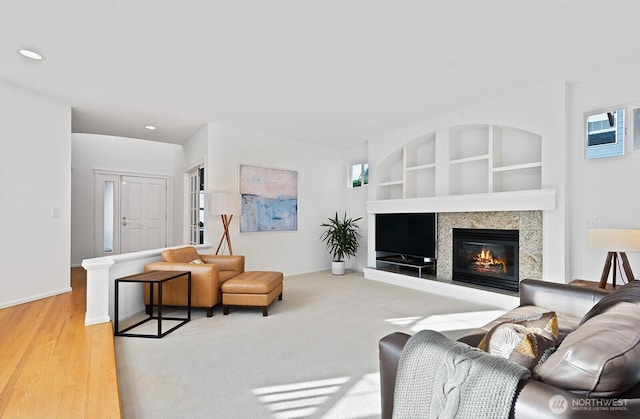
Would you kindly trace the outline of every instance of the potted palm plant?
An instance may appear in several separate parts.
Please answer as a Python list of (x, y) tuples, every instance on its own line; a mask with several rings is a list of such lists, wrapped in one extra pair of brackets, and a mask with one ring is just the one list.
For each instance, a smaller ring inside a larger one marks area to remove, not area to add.
[(355, 218), (347, 218), (345, 211), (343, 219), (339, 219), (337, 211), (334, 218), (329, 218), (329, 222), (320, 225), (326, 228), (321, 237), (321, 240), (326, 243), (327, 248), (332, 256), (332, 265), (331, 272), (335, 275), (341, 275), (345, 273), (344, 264), (344, 258), (356, 256), (359, 245), (359, 240), (361, 236), (359, 232), (359, 226), (355, 223), (363, 217)]

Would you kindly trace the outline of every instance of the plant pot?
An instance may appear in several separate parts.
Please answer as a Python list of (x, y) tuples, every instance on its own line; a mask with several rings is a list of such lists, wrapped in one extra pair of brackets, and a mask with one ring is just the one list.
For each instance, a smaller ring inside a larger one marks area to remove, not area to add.
[(332, 261), (331, 268), (331, 273), (334, 275), (343, 275), (345, 272), (345, 262), (343, 261)]

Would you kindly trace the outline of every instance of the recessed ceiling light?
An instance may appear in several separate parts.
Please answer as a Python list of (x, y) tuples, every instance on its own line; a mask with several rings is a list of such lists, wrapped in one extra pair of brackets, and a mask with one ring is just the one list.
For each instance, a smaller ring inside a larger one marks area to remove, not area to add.
[(25, 49), (20, 49), (18, 52), (22, 55), (33, 60), (42, 60), (43, 56), (36, 52), (31, 50)]
[(150, 130), (156, 130), (156, 127), (151, 125), (148, 125), (144, 127), (147, 129)]

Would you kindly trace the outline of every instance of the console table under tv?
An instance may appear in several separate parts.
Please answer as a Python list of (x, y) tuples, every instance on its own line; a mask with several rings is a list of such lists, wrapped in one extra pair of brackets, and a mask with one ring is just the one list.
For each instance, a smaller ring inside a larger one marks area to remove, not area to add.
[(377, 262), (393, 265), (396, 267), (396, 272), (398, 272), (400, 266), (412, 267), (418, 269), (418, 276), (422, 279), (422, 270), (425, 268), (430, 268), (435, 275), (436, 269), (436, 258), (427, 258), (410, 256), (394, 255), (389, 256), (376, 257)]

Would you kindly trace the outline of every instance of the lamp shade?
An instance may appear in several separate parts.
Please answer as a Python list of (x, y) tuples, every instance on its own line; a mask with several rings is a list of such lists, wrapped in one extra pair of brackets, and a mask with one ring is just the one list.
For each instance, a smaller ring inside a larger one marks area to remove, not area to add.
[(236, 193), (226, 192), (212, 192), (210, 198), (210, 213), (217, 215), (234, 214), (239, 214), (240, 210), (240, 195)]
[(640, 229), (590, 229), (588, 232), (588, 247), (609, 252), (640, 252)]

